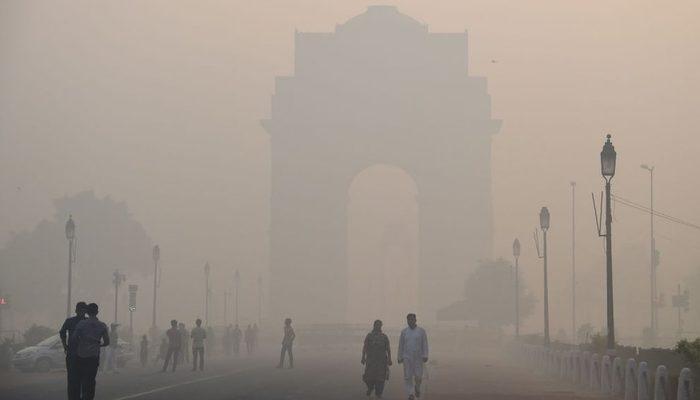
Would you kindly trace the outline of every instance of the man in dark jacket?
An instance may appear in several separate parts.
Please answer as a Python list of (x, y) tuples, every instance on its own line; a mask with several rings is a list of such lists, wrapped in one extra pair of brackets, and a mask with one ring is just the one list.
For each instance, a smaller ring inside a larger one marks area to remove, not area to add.
[(75, 332), (77, 347), (76, 368), (80, 377), (80, 387), (79, 389), (82, 393), (82, 400), (94, 400), (96, 383), (95, 379), (99, 365), (100, 348), (109, 346), (110, 342), (107, 326), (102, 322), (97, 319), (98, 309), (98, 304), (92, 303), (87, 306), (88, 318), (79, 322), (75, 328)]
[(175, 372), (176, 368), (181, 347), (182, 339), (180, 331), (178, 329), (178, 320), (171, 320), (171, 327), (166, 333), (169, 341), (168, 348), (165, 358), (163, 367), (161, 371), (166, 373), (171, 357), (173, 361), (172, 366), (172, 371)]
[(86, 303), (81, 301), (76, 304), (75, 311), (75, 316), (66, 319), (61, 328), (59, 333), (63, 346), (66, 357), (67, 383), (67, 392), (69, 400), (80, 400), (80, 379), (75, 368), (77, 345), (75, 335), (75, 328), (79, 322), (85, 319), (86, 307)]

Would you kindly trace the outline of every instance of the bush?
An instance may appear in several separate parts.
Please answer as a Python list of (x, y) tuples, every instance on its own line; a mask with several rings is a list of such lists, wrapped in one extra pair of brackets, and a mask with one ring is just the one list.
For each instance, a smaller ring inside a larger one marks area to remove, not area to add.
[(684, 339), (678, 342), (674, 350), (678, 353), (683, 356), (686, 361), (696, 366), (700, 364), (700, 337), (691, 342), (686, 339)]
[(23, 334), (24, 341), (26, 346), (31, 346), (35, 345), (45, 339), (58, 333), (53, 329), (45, 326), (33, 324), (31, 327), (26, 330)]

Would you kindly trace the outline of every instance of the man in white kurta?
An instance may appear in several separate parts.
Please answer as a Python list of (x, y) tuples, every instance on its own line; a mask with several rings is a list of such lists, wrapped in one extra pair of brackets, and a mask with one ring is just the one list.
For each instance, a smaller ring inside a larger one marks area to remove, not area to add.
[(407, 319), (408, 327), (402, 330), (399, 341), (398, 356), (398, 363), (403, 364), (405, 385), (409, 400), (413, 400), (421, 395), (420, 389), (423, 373), (423, 364), (428, 361), (428, 344), (426, 332), (423, 328), (417, 326), (416, 315), (411, 313), (407, 315)]

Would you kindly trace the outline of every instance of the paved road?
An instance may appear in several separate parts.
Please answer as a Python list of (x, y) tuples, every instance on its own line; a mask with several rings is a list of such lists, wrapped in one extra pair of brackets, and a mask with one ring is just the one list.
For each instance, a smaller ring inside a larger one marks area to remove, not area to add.
[[(276, 354), (272, 352), (255, 358), (231, 359), (214, 359), (204, 372), (192, 372), (187, 368), (171, 373), (160, 373), (156, 367), (124, 369), (119, 375), (98, 375), (97, 399), (125, 400), (186, 399), (208, 400), (241, 399), (259, 400), (364, 399), (364, 386), (361, 380), (362, 367), (359, 362), (359, 354), (337, 351), (314, 352), (300, 350), (297, 355), (297, 368), (280, 370), (274, 368)], [(457, 399), (480, 400), (568, 400), (582, 397), (572, 392), (568, 386), (537, 375), (520, 366), (511, 365), (490, 354), (462, 356), (435, 353), (424, 388), (424, 400), (450, 400)], [(64, 371), (42, 374), (13, 372), (0, 374), (0, 398), (6, 400), (65, 399)], [(394, 365), (385, 393), (385, 399), (403, 399), (401, 368)]]

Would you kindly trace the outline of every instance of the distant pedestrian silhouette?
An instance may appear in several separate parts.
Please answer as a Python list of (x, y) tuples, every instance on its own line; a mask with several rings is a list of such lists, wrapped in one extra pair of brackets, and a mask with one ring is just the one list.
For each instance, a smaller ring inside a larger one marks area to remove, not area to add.
[(177, 363), (179, 357), (179, 353), (181, 348), (181, 335), (178, 329), (178, 324), (177, 320), (172, 319), (171, 322), (171, 327), (166, 333), (168, 340), (168, 347), (163, 366), (162, 372), (166, 372), (171, 358), (173, 362), (172, 365), (172, 369), (173, 373), (176, 369)]
[(148, 340), (146, 335), (143, 335), (140, 344), (140, 345), (139, 357), (142, 368), (146, 366), (148, 361), (148, 344), (149, 346)]
[(289, 368), (293, 368), (293, 355), (292, 348), (293, 342), (295, 338), (295, 334), (293, 329), (291, 325), (292, 321), (291, 318), (286, 318), (285, 321), (284, 332), (284, 336), (282, 341), (282, 345), (279, 364), (277, 368), (283, 368), (286, 353), (289, 357)]
[(201, 319), (197, 319), (195, 328), (192, 329), (191, 336), (192, 339), (193, 365), (192, 371), (196, 371), (197, 367), (197, 359), (199, 355), (199, 370), (202, 371), (204, 366), (204, 341), (207, 337), (207, 333), (205, 329), (201, 327), (202, 322)]

